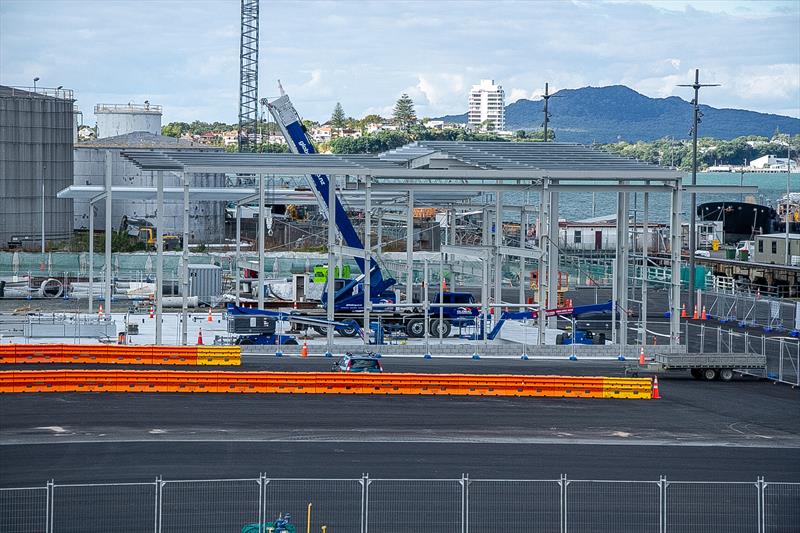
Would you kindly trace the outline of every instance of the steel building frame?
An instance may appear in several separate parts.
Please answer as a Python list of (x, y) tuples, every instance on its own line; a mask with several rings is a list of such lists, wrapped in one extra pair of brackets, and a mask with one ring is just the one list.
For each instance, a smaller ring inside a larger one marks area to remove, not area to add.
[[(614, 266), (613, 294), (615, 308), (626, 309), (628, 294), (628, 256), (627, 209), (631, 192), (670, 194), (672, 209), (670, 228), (671, 256), (670, 345), (679, 345), (682, 192), (731, 192), (731, 186), (682, 186), (683, 173), (568, 143), (519, 143), (422, 141), (377, 156), (363, 155), (187, 153), (165, 151), (127, 151), (122, 154), (143, 170), (159, 172), (253, 174), (258, 177), (260, 202), (259, 261), (262, 277), (264, 272), (263, 215), (265, 181), (275, 175), (330, 175), (333, 183), (355, 177), (359, 193), (363, 194), (365, 210), (369, 208), (382, 192), (394, 198), (405, 194), (407, 223), (413, 229), (413, 209), (418, 195), (456, 193), (495, 193), (495, 230), (493, 238), (488, 216), (490, 209), (484, 210), (484, 235), (482, 244), (486, 249), (485, 272), (491, 262), (495, 264), (494, 299), (489, 303), (491, 291), (488, 275), (484, 275), (481, 302), (482, 309), (509, 305), (500, 301), (500, 256), (514, 254), (514, 250), (502, 245), (503, 193), (511, 191), (539, 193), (540, 249), (520, 251), (516, 254), (525, 259), (534, 251), (539, 258), (539, 287), (540, 301), (557, 302), (558, 236), (558, 195), (562, 192), (615, 192), (618, 196), (618, 232), (625, 238), (618, 238), (618, 251)], [(328, 243), (330, 272), (334, 267), (335, 253), (363, 256), (368, 265), (372, 255), (371, 246), (359, 251), (337, 246), (334, 224), (329, 221)], [(406, 249), (408, 260), (407, 283), (408, 306), (411, 301), (413, 274), (413, 240), (409, 236)], [(627, 315), (623, 312), (615, 326), (615, 331), (627, 332)], [(540, 344), (544, 341), (545, 320), (539, 320)], [(624, 343), (627, 339), (615, 333), (613, 343)], [(365, 324), (369, 323), (369, 306), (365, 305)], [(365, 303), (369, 301), (369, 288), (365, 286)], [(744, 187), (741, 192), (752, 192), (755, 187)], [(263, 292), (258, 305), (263, 308)]]

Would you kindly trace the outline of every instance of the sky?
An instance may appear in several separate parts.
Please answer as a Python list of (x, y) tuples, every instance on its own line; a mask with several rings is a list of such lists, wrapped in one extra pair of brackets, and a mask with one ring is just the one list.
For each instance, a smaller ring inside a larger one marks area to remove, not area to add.
[[(371, 112), (389, 116), (395, 100), (405, 91), (414, 99), (418, 116), (429, 117), (466, 112), (468, 90), (481, 79), (493, 79), (505, 88), (507, 104), (522, 98), (537, 99), (547, 81), (552, 89), (624, 84), (650, 97), (681, 96), (689, 101), (691, 90), (675, 86), (692, 81), (694, 69), (701, 68), (701, 82), (720, 83), (721, 87), (702, 90), (700, 103), (800, 117), (800, 1), (675, 0), (451, 1), (347, 1), (329, 2), (261, 0), (260, 31), (259, 97), (276, 97), (279, 78), (303, 118), (326, 121), (338, 101), (348, 115), (359, 117)], [(0, 0), (0, 85), (28, 86), (39, 76), (39, 86), (72, 88), (86, 123), (94, 125), (94, 104), (150, 101), (164, 106), (164, 121), (238, 121), (240, 0)]]

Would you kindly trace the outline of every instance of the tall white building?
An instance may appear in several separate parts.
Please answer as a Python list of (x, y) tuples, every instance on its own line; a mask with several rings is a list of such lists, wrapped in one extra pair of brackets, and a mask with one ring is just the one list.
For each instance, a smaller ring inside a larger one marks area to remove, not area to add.
[(486, 130), (501, 131), (505, 129), (504, 101), (504, 92), (502, 86), (495, 84), (494, 80), (481, 80), (480, 84), (472, 86), (469, 98), (468, 123), (471, 128), (478, 128)]

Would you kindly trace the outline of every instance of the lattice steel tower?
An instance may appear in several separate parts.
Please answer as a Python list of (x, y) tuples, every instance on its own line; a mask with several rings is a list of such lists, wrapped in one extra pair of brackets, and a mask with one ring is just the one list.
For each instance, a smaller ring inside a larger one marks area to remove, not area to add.
[(258, 108), (258, 55), (259, 33), (259, 0), (241, 0), (241, 30), (240, 53), (240, 93), (239, 112), (238, 147), (240, 152), (250, 150), (251, 135), (255, 136), (257, 132)]

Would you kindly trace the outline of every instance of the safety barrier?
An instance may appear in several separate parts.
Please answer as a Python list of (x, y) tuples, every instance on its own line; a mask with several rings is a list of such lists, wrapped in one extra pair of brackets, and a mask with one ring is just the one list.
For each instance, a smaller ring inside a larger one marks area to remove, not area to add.
[(78, 344), (10, 344), (0, 346), (0, 364), (50, 363), (67, 364), (110, 364), (133, 365), (165, 365), (236, 366), (240, 365), (240, 346), (174, 346)]
[(651, 378), (628, 378), (510, 375), (422, 374), (376, 374), (257, 372), (135, 370), (65, 370), (7, 371), (0, 372), (0, 392), (11, 393), (38, 392), (194, 392), (252, 393), (325, 394), (432, 395), (597, 398), (651, 399)]

